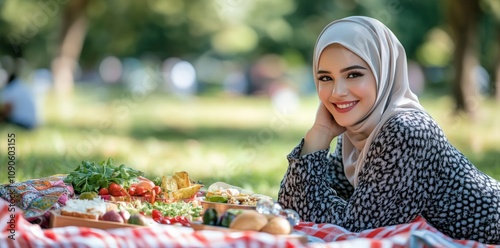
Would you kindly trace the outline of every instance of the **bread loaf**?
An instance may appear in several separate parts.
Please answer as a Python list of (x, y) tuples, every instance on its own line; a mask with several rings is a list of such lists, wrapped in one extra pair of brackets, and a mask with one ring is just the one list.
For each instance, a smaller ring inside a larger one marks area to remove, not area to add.
[(229, 226), (230, 229), (247, 230), (258, 231), (262, 229), (268, 222), (268, 220), (266, 216), (262, 214), (261, 214), (254, 210), (244, 210), (244, 211), (236, 216), (231, 222)]
[(273, 216), (275, 217), (268, 218), (268, 223), (259, 231), (264, 232), (265, 232), (273, 234), (290, 234), (293, 229), (293, 228), (287, 219), (281, 216)]

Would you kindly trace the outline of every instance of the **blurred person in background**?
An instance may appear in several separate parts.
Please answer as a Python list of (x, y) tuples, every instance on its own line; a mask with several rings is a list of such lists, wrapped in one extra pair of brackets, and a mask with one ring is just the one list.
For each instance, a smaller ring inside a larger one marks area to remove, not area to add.
[[(302, 220), (318, 223), (333, 223), (354, 232), (381, 227), (407, 223), (423, 218), (439, 231), (454, 239), (476, 240), (483, 243), (500, 244), (500, 182), (479, 170), (458, 150), (451, 144), (439, 126), (420, 104), (417, 97), (410, 89), (407, 60), (404, 48), (395, 35), (381, 22), (369, 17), (354, 16), (335, 21), (326, 26), (319, 36), (314, 49), (313, 71), (317, 93), (320, 101), (314, 122), (301, 141), (288, 156), (289, 165), (280, 187), (278, 201), (282, 207), (292, 209), (298, 212)], [(330, 145), (336, 137), (336, 149), (330, 153)]]
[(11, 73), (11, 74), (4, 88), (0, 90), (0, 122), (4, 122), (16, 125), (28, 129), (35, 129), (38, 125), (38, 115), (33, 92), (17, 77), (16, 73)]

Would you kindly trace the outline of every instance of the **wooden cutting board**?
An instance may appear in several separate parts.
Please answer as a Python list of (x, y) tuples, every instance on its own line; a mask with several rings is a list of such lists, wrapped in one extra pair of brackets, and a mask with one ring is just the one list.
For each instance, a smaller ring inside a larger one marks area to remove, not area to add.
[(96, 228), (106, 230), (106, 229), (121, 228), (140, 228), (145, 226), (143, 226), (130, 224), (99, 220), (93, 220), (61, 215), (59, 210), (51, 210), (50, 213), (50, 228), (62, 227), (71, 226), (85, 227)]

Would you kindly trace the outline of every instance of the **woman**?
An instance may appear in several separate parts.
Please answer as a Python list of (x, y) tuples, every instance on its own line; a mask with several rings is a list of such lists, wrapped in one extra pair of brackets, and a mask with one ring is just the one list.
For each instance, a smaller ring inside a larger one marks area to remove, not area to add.
[[(500, 243), (500, 184), (474, 167), (458, 150), (449, 143), (440, 127), (425, 111), (409, 88), (405, 50), (392, 32), (380, 22), (372, 18), (355, 16), (333, 21), (322, 31), (315, 46), (313, 68), (317, 92), (321, 102), (317, 111), (315, 122), (301, 142), (288, 156), (289, 166), (281, 184), (278, 200), (283, 207), (296, 210), (304, 221), (335, 224), (356, 232), (366, 229), (411, 222), (418, 216), (422, 216), (432, 225), (445, 234), (456, 239), (470, 239), (485, 243)], [(336, 150), (329, 154), (329, 145), (337, 137)]]

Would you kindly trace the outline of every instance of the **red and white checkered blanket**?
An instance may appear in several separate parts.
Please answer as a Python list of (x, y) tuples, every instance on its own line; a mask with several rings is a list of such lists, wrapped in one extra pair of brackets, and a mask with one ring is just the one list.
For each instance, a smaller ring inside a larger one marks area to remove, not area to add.
[(150, 227), (125, 228), (106, 230), (78, 227), (68, 227), (48, 229), (43, 229), (38, 225), (31, 224), (22, 216), (22, 211), (12, 206), (4, 200), (0, 198), (0, 229), (2, 233), (0, 240), (0, 247), (90, 247), (94, 248), (107, 247), (234, 247), (303, 247), (311, 248), (322, 247), (443, 247), (500, 247), (500, 246), (487, 245), (472, 241), (454, 240), (442, 234), (432, 227), (423, 219), (419, 219), (412, 223), (366, 230), (360, 233), (352, 233), (340, 227), (330, 224), (302, 223), (294, 228), (311, 236), (311, 242), (303, 244), (296, 240), (288, 240), (282, 237), (256, 232), (224, 232), (208, 230), (196, 231), (189, 228), (165, 225)]

